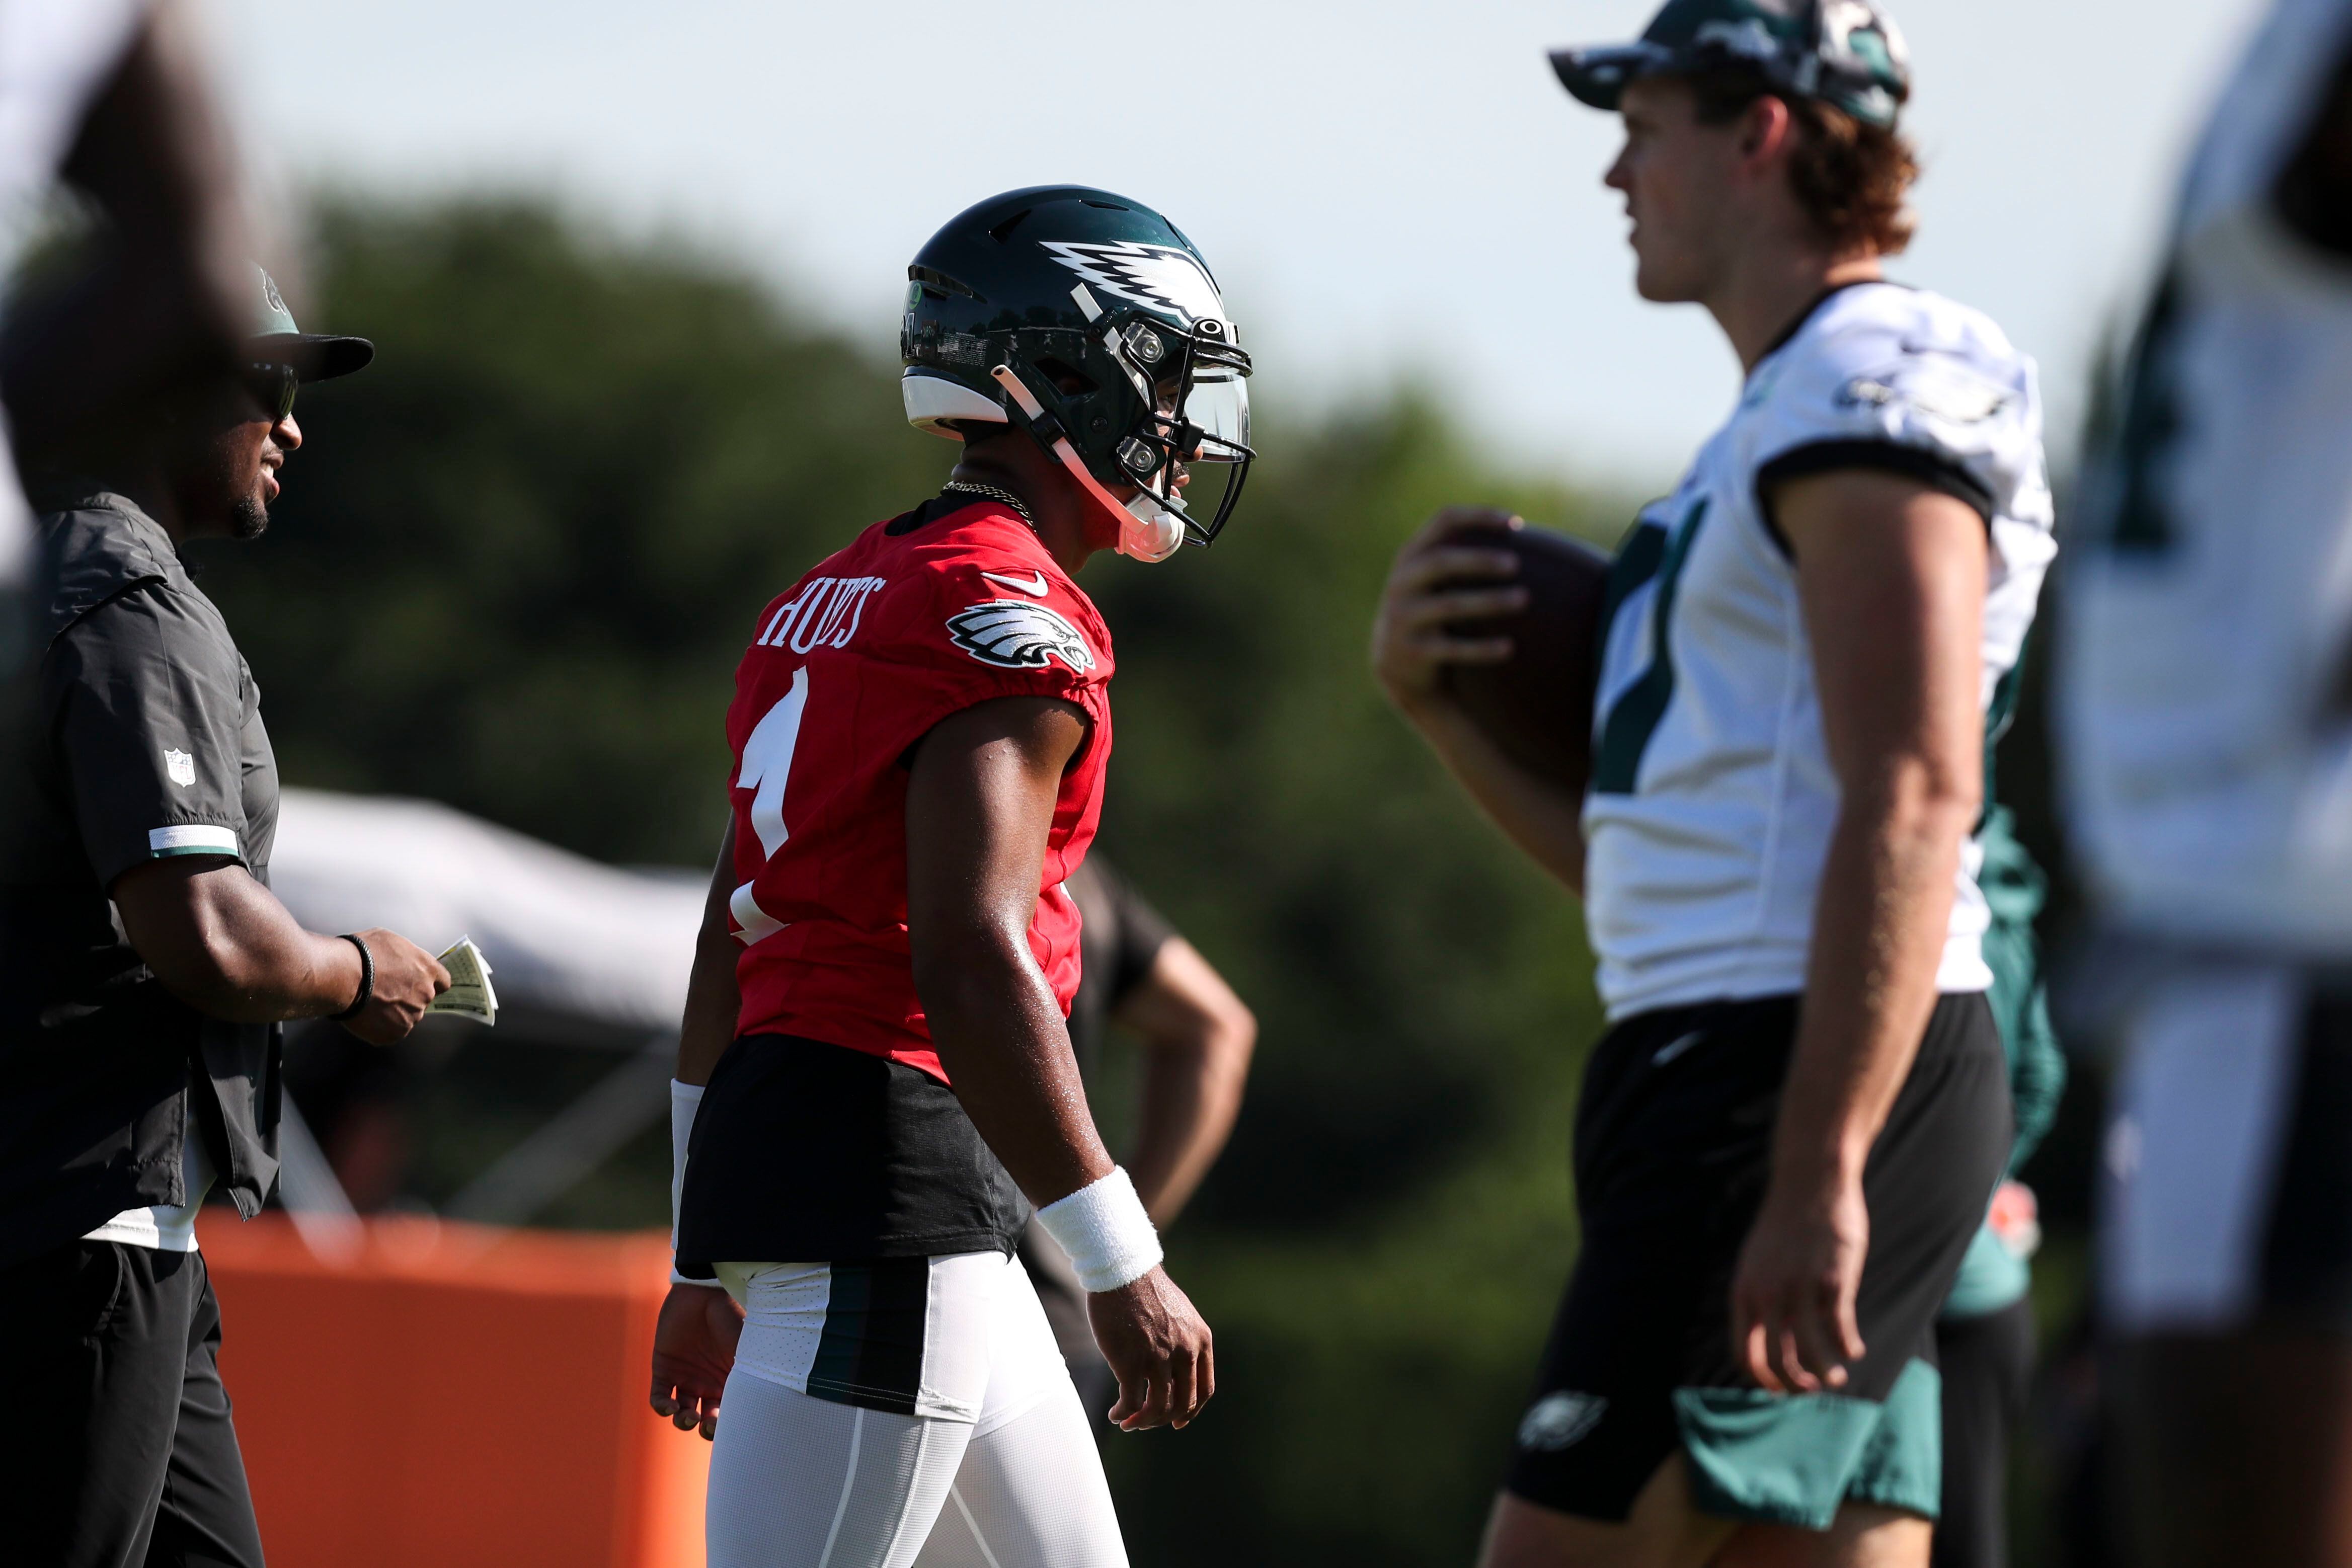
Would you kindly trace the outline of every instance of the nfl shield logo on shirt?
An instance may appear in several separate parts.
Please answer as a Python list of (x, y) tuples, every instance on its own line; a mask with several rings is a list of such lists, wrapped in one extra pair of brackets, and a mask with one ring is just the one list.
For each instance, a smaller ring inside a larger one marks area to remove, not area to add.
[(192, 786), (196, 779), (194, 759), (190, 753), (174, 749), (165, 749), (163, 755), (168, 778), (175, 784), (184, 787)]

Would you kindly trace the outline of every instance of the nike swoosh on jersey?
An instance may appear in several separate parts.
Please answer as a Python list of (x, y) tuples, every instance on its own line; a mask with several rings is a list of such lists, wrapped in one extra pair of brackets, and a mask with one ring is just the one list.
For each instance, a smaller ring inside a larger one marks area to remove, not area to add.
[(1036, 597), (1043, 597), (1048, 593), (1048, 585), (1040, 570), (1034, 573), (1034, 581), (1025, 581), (1020, 578), (984, 571), (979, 574), (983, 577)]

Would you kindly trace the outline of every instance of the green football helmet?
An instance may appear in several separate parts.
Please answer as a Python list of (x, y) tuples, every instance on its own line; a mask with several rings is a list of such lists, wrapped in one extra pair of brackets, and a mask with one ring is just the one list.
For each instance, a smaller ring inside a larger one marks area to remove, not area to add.
[[(1152, 208), (1095, 188), (1052, 185), (1014, 191), (982, 201), (951, 220), (924, 245), (909, 268), (901, 342), (905, 413), (915, 426), (960, 440), (964, 424), (1009, 423), (1021, 426), (1120, 521), (1119, 552), (1150, 562), (1167, 558), (1187, 540), (1208, 545), (1230, 520), (1253, 459), (1245, 380), (1252, 370), (1206, 263), (1185, 236)], [(1206, 522), (1186, 509), (1176, 482), (1193, 463), (1231, 464), (1230, 477)], [(1123, 502), (1113, 487), (1138, 490)]]

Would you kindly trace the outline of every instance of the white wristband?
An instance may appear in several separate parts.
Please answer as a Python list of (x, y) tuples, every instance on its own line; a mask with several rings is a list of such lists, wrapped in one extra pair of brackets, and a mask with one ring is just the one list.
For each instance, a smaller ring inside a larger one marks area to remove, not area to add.
[(1090, 1292), (1108, 1291), (1132, 1282), (1160, 1262), (1163, 1255), (1155, 1228), (1124, 1169), (1115, 1166), (1106, 1176), (1038, 1210), (1040, 1224), (1070, 1258), (1082, 1288)]
[(670, 1082), (670, 1116), (673, 1149), (672, 1214), (673, 1283), (712, 1284), (712, 1279), (686, 1277), (675, 1266), (679, 1210), (691, 1132), (704, 1092), (703, 1086), (688, 1084), (674, 1079)]

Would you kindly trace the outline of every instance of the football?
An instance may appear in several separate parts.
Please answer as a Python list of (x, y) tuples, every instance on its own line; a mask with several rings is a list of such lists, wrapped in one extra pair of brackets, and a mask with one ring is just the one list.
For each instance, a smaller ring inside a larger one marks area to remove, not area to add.
[(1589, 778), (1591, 734), (1599, 662), (1598, 632), (1609, 567), (1608, 557), (1591, 544), (1557, 531), (1533, 527), (1512, 529), (1497, 523), (1469, 526), (1446, 536), (1446, 544), (1509, 549), (1520, 562), (1517, 581), (1528, 589), (1528, 605), (1517, 614), (1449, 624), (1451, 636), (1507, 637), (1514, 643), (1513, 656), (1504, 663), (1447, 667), (1447, 690), (1477, 725), (1511, 760), (1535, 774), (1580, 793)]

